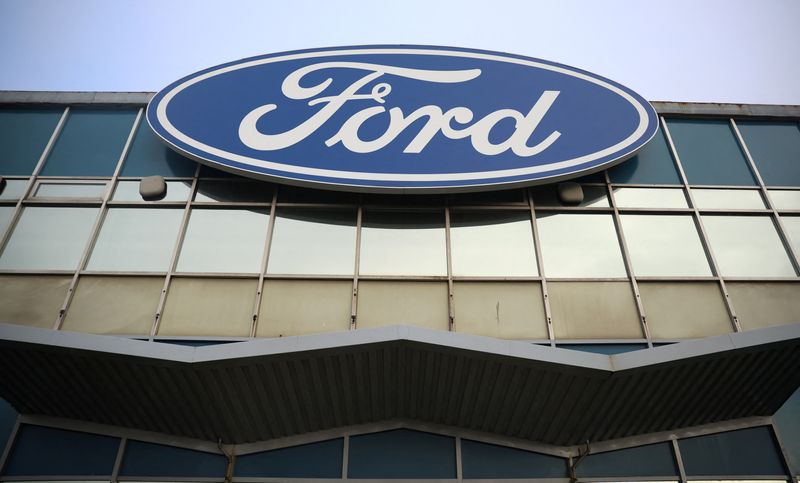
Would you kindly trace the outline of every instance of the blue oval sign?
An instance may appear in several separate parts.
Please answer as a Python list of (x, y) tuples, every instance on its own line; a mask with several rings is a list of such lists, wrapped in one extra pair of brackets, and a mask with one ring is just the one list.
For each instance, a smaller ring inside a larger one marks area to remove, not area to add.
[(388, 192), (447, 191), (471, 191), (550, 182), (598, 171), (632, 156), (654, 136), (658, 126), (657, 114), (649, 103), (627, 87), (585, 71), (538, 59), (479, 50), (417, 46), (364, 46), (320, 49), (265, 55), (209, 68), (176, 81), (158, 93), (148, 105), (147, 118), (154, 131), (176, 150), (202, 163), (239, 174), (281, 182), (325, 188)]

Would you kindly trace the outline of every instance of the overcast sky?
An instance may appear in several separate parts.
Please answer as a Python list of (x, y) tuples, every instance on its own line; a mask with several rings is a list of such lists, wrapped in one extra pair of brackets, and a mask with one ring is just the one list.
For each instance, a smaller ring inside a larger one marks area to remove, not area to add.
[(396, 2), (331, 0), (314, 2), (301, 0), (266, 1), (82, 0), (0, 0), (0, 90), (156, 91), (180, 77), (209, 66), (253, 55), (296, 49), (344, 45), (409, 43), (469, 47), (527, 55), (583, 68), (625, 84), (651, 100), (786, 104), (800, 104), (800, 0), (636, 0), (466, 1), (405, 0)]

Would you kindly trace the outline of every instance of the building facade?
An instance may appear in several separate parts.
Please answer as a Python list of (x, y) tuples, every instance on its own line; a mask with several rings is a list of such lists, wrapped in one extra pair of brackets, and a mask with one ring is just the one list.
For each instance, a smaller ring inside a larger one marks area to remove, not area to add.
[[(270, 481), (330, 479), (653, 481), (796, 480), (800, 470), (800, 391), (800, 336), (800, 106), (654, 103), (660, 115), (660, 132), (640, 154), (610, 169), (579, 178), (581, 202), (560, 199), (557, 185), (452, 195), (387, 195), (315, 190), (246, 179), (204, 166), (173, 153), (154, 136), (143, 116), (150, 93), (0, 93), (0, 355), (1, 438), (7, 441), (0, 463), (2, 481)], [(145, 201), (139, 191), (142, 179), (163, 176), (167, 189), (163, 198)]]

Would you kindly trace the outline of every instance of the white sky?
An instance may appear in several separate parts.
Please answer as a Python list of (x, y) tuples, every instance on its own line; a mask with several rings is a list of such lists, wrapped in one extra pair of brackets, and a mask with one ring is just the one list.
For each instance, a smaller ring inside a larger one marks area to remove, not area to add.
[(641, 0), (461, 1), (407, 0), (394, 2), (342, 0), (317, 1), (295, 0), (270, 1), (80, 0), (0, 0), (0, 90), (156, 91), (175, 79), (206, 67), (249, 56), (295, 49), (344, 45), (409, 43), (469, 47), (527, 55), (583, 68), (625, 84), (651, 100), (784, 104), (800, 104), (800, 0)]

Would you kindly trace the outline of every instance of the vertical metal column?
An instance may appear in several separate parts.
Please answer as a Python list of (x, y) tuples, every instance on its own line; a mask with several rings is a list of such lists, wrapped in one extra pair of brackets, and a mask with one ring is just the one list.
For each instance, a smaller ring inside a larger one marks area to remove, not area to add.
[(445, 205), (445, 212), (446, 257), (447, 269), (448, 297), (448, 325), (449, 331), (455, 331), (455, 320), (454, 297), (454, 289), (452, 263), (451, 240), (451, 231), (450, 210), (449, 205)]
[(267, 231), (264, 249), (262, 253), (262, 260), (257, 287), (256, 298), (254, 302), (250, 335), (251, 340), (256, 336), (261, 303), (263, 293), (264, 281), (268, 264), (275, 222), (276, 206), (279, 187), (275, 185), (271, 202)]
[(127, 444), (127, 437), (122, 437), (120, 443), (112, 471), (111, 477), (110, 479), (111, 483), (117, 483), (118, 479)]
[(687, 478), (685, 468), (683, 462), (682, 457), (677, 439), (672, 436), (671, 441), (679, 472), (680, 479), (680, 483), (687, 483)]
[(360, 196), (357, 210), (356, 229), (355, 252), (354, 270), (352, 291), (351, 304), (351, 309), (350, 330), (355, 330), (357, 327), (357, 313), (359, 281), (360, 260), (361, 233), (363, 214), (363, 210)]
[(550, 342), (550, 346), (555, 347), (555, 340), (551, 308), (550, 309), (549, 295), (540, 241), (537, 224), (536, 215), (532, 192), (529, 188), (525, 193), (527, 198), (531, 218), (532, 234), (534, 241), (535, 252), (539, 274), (541, 278), (541, 288), (547, 326), (548, 338)]

